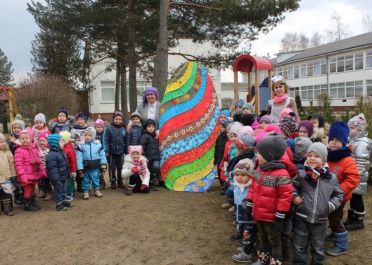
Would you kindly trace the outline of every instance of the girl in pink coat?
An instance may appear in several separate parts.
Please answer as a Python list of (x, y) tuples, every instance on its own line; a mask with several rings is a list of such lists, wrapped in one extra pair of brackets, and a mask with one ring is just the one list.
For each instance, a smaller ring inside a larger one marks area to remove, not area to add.
[(27, 128), (22, 130), (20, 134), (20, 139), (21, 145), (16, 149), (15, 154), (15, 165), (17, 173), (17, 179), (23, 188), (24, 208), (27, 211), (36, 211), (41, 208), (36, 204), (35, 197), (35, 187), (39, 179), (46, 177), (46, 172), (42, 164), (40, 157), (39, 150), (36, 144), (33, 143), (33, 133), (31, 128)]

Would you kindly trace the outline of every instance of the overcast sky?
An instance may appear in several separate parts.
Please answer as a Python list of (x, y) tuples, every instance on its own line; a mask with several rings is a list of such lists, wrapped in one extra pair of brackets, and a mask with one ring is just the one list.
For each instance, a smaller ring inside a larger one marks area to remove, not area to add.
[[(286, 32), (296, 32), (303, 33), (310, 37), (314, 32), (325, 33), (330, 27), (331, 15), (336, 11), (341, 17), (351, 35), (357, 35), (363, 33), (362, 19), (364, 15), (369, 15), (372, 19), (372, 0), (301, 0), (299, 9), (291, 13), (287, 14), (285, 20), (269, 33), (265, 35), (260, 35), (259, 40), (252, 43), (252, 54), (263, 56), (269, 53), (272, 57), (279, 51), (281, 39)], [(28, 0), (0, 0), (0, 47), (13, 64), (14, 74), (17, 81), (26, 75), (26, 73), (31, 71), (31, 42), (38, 30), (33, 18), (26, 10)], [(232, 80), (232, 73), (227, 72), (223, 74), (223, 80)]]

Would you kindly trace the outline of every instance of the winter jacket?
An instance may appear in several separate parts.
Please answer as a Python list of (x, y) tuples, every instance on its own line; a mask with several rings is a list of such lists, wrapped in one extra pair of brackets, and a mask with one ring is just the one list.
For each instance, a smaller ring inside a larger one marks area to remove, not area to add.
[(154, 137), (156, 137), (156, 133), (153, 133), (151, 134), (147, 132), (143, 132), (145, 133), (141, 136), (140, 143), (143, 147), (144, 153), (144, 155), (149, 161), (160, 160), (160, 154), (159, 143), (157, 139)]
[(351, 156), (347, 156), (340, 159), (336, 161), (331, 161), (330, 158), (331, 150), (328, 153), (328, 160), (327, 162), (329, 166), (331, 172), (336, 175), (341, 189), (344, 193), (343, 201), (345, 202), (351, 199), (352, 195), (352, 192), (357, 186), (360, 182), (360, 174), (356, 164), (354, 160)]
[(68, 163), (69, 170), (71, 173), (77, 171), (77, 167), (76, 152), (72, 143), (70, 142), (66, 144), (65, 143), (63, 150), (64, 154), (65, 153)]
[(255, 178), (252, 179), (252, 185), (248, 193), (247, 199), (253, 203), (252, 210), (254, 220), (266, 221), (267, 222), (272, 222), (276, 217), (283, 218), (285, 213), (289, 211), (292, 199), (293, 186), (292, 185), (291, 179), (284, 163), (277, 161), (272, 161), (259, 166), (255, 172)]
[(40, 158), (42, 162), (44, 168), (46, 168), (46, 157), (50, 150), (49, 148), (41, 149), (40, 147), (39, 150)]
[(52, 135), (54, 133), (58, 133), (62, 131), (67, 131), (71, 132), (72, 128), (73, 130), (72, 122), (73, 121), (69, 120), (63, 123), (59, 123), (55, 121), (50, 121), (51, 131)]
[(5, 143), (0, 143), (0, 183), (1, 183), (13, 176), (16, 176), (16, 173), (14, 165), (14, 158), (12, 154), (9, 149), (8, 145)]
[(39, 138), (40, 135), (45, 132), (49, 132), (48, 128), (45, 126), (43, 129), (39, 130), (34, 127), (36, 126), (33, 126), (32, 131), (34, 132), (34, 136), (33, 143), (38, 144)]
[[(124, 163), (122, 171), (122, 176), (125, 182), (127, 183), (129, 182), (129, 178), (132, 174), (133, 176), (132, 169), (134, 166), (135, 168), (135, 164), (132, 159), (130, 154), (129, 154), (125, 156)], [(148, 168), (147, 165), (148, 160), (143, 156), (141, 156), (140, 159), (142, 165), (142, 169), (138, 170), (142, 181), (142, 184), (149, 186), (150, 177), (150, 173)]]
[(248, 223), (253, 221), (251, 215), (248, 216), (248, 212), (242, 207), (242, 203), (246, 198), (251, 184), (250, 180), (247, 184), (243, 185), (241, 185), (235, 182), (233, 191), (234, 193), (234, 204), (236, 207), (236, 220), (238, 224), (243, 223)]
[(103, 143), (104, 130), (102, 133), (98, 133), (97, 131), (95, 140), (98, 140), (102, 145)]
[[(136, 111), (140, 113), (142, 118), (142, 121), (146, 122), (148, 118), (148, 113), (149, 105), (148, 103), (144, 104), (142, 103), (138, 105)], [(153, 120), (154, 120), (156, 124), (156, 129), (160, 128), (159, 127), (159, 123), (160, 113), (161, 103), (158, 101), (156, 101), (157, 105), (156, 104), (155, 117)]]
[(227, 167), (230, 160), (229, 157), (230, 159), (229, 155), (231, 147), (232, 144), (230, 140), (228, 139), (225, 145), (224, 153), (221, 161), (219, 165), (220, 173), (221, 171), (221, 175), (220, 177), (223, 182), (225, 182), (228, 177), (225, 173), (226, 173)]
[(358, 135), (350, 139), (350, 143), (352, 151), (352, 157), (354, 158), (360, 173), (360, 184), (354, 189), (352, 193), (363, 195), (366, 193), (367, 188), (368, 174), (369, 176), (370, 161), (372, 149), (372, 140), (368, 138), (368, 132), (363, 132)]
[(26, 185), (32, 182), (35, 182), (41, 178), (47, 177), (46, 172), (43, 166), (40, 158), (38, 146), (32, 143), (26, 146), (21, 145), (16, 149), (14, 159), (15, 157), (15, 165), (17, 174), (17, 178), (18, 182), (22, 185)]
[(287, 108), (291, 108), (292, 110), (296, 115), (296, 123), (300, 122), (299, 121), (299, 117), (295, 100), (293, 98), (289, 97), (287, 99), (280, 103), (275, 103), (274, 99), (270, 99), (268, 102), (268, 104), (267, 111), (270, 113), (274, 124), (279, 124), (281, 117), (280, 119), (280, 114), (283, 109)]
[(126, 153), (127, 153), (127, 144), (126, 146), (127, 141), (126, 139), (127, 135), (125, 127), (118, 127), (114, 126), (111, 124), (105, 129), (104, 138), (104, 144), (103, 144), (105, 152), (108, 153), (116, 155), (120, 155)]
[(227, 134), (226, 132), (223, 132), (219, 134), (216, 140), (214, 158), (214, 165), (219, 165), (223, 157), (226, 143), (228, 139)]
[(302, 204), (296, 207), (296, 215), (300, 216), (310, 223), (320, 223), (327, 222), (328, 216), (330, 212), (338, 208), (341, 204), (343, 200), (343, 193), (338, 183), (336, 176), (327, 170), (327, 171), (321, 174), (316, 182), (307, 174), (305, 170), (299, 170), (299, 173), (293, 182), (294, 186), (294, 197), (300, 196), (304, 200)]
[(51, 182), (59, 181), (63, 181), (68, 179), (70, 175), (70, 173), (67, 160), (65, 153), (61, 150), (57, 150), (51, 149), (46, 158), (47, 170), (48, 178), (49, 178)]
[(107, 164), (107, 162), (104, 150), (101, 144), (93, 140), (93, 141), (86, 142), (85, 144), (79, 145), (76, 151), (77, 166), (77, 170), (84, 170), (85, 166), (84, 161), (97, 161), (97, 164), (99, 159), (99, 165), (103, 165)]
[(134, 145), (141, 145), (140, 141), (141, 139), (142, 133), (143, 135), (143, 130), (142, 126), (136, 125), (132, 125), (131, 128), (130, 132), (127, 133), (127, 146)]

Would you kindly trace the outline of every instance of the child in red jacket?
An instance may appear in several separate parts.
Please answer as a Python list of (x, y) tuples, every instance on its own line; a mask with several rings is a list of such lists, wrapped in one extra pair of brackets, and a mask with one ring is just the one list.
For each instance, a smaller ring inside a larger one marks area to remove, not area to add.
[(281, 232), (285, 216), (290, 208), (293, 188), (290, 176), (286, 168), (285, 163), (281, 161), (286, 150), (287, 146), (283, 137), (278, 135), (267, 135), (257, 144), (257, 157), (259, 164), (252, 182), (252, 188), (249, 189), (247, 206), (251, 207), (252, 213), (258, 229), (259, 239), (260, 244), (259, 249), (259, 260), (254, 264), (281, 264), (282, 260), (282, 255)]
[(61, 131), (60, 134), (64, 144), (63, 151), (66, 155), (70, 173), (70, 178), (68, 178), (67, 183), (67, 197), (70, 202), (74, 199), (73, 198), (75, 191), (75, 186), (74, 182), (76, 178), (77, 166), (76, 158), (76, 154), (73, 143), (70, 141), (71, 133), (67, 131)]
[(329, 225), (332, 231), (332, 238), (335, 244), (330, 248), (326, 249), (326, 253), (333, 256), (337, 256), (346, 253), (347, 249), (347, 232), (342, 222), (343, 216), (343, 210), (346, 202), (350, 200), (352, 196), (352, 191), (356, 188), (360, 181), (360, 174), (356, 164), (351, 155), (352, 153), (350, 147), (347, 146), (348, 142), (349, 130), (348, 126), (343, 122), (338, 121), (333, 123), (330, 128), (329, 133), (328, 155), (327, 160), (331, 172), (336, 175), (341, 189), (344, 193), (343, 202), (338, 208), (329, 215)]

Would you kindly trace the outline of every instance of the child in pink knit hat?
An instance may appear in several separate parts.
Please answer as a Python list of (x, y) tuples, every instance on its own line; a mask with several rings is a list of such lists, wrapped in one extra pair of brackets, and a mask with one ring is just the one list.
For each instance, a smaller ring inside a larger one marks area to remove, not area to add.
[(100, 143), (103, 143), (103, 136), (105, 127), (105, 123), (102, 119), (98, 118), (95, 122), (96, 136), (96, 138), (95, 139), (100, 141)]

